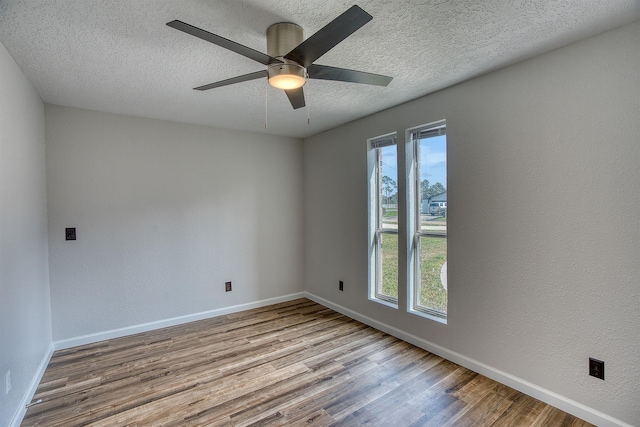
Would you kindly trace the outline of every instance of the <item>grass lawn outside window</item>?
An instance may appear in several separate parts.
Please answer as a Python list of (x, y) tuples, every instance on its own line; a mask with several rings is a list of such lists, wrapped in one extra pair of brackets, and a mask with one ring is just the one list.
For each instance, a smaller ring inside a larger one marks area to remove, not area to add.
[[(442, 267), (447, 259), (447, 241), (445, 237), (422, 236), (421, 241), (420, 255), (421, 259), (420, 286), (420, 304), (429, 306), (435, 309), (445, 311), (447, 310), (447, 293), (442, 284), (440, 278)], [(384, 294), (398, 297), (398, 235), (383, 235), (382, 244), (382, 253), (383, 277), (382, 290)]]

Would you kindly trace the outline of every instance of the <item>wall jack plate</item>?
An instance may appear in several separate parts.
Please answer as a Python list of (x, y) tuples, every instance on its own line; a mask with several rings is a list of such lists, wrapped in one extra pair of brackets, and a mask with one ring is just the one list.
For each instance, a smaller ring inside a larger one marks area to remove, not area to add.
[(604, 374), (604, 361), (598, 360), (593, 358), (589, 358), (589, 375), (603, 380), (605, 379)]
[(344, 283), (341, 279), (339, 282), (339, 289), (340, 291), (344, 291)]
[(76, 229), (75, 227), (73, 228), (66, 228), (65, 231), (65, 240), (69, 241), (70, 240), (76, 240)]
[(231, 292), (232, 290), (232, 282), (230, 281), (226, 282), (225, 283), (225, 292)]

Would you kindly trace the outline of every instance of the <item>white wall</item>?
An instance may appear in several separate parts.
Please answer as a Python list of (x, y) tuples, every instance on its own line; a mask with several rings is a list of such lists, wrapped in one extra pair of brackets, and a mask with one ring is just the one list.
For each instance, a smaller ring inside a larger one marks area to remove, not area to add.
[[(328, 301), (462, 355), (467, 360), (479, 362), (628, 423), (640, 425), (640, 107), (640, 22), (623, 27), (318, 135), (305, 140), (306, 290)], [(367, 300), (367, 226), (366, 139), (394, 131), (403, 137), (406, 128), (447, 118), (448, 162), (449, 251), (448, 255), (449, 313), (447, 326), (405, 313), (405, 300), (399, 311)], [(606, 381), (587, 376), (589, 356), (605, 360)], [(345, 292), (338, 291), (337, 280), (345, 280)]]
[[(297, 139), (262, 135), (46, 105), (47, 176), (49, 203), (49, 232), (53, 335), (56, 341), (277, 297), (303, 291), (303, 143)], [(65, 227), (77, 227), (77, 241), (65, 241)], [(232, 279), (233, 291), (225, 294), (223, 283)]]
[[(47, 238), (47, 208), (45, 174), (44, 109), (42, 101), (1, 43), (0, 45), (0, 425), (7, 426), (18, 412), (33, 380), (39, 380), (38, 368), (50, 353), (52, 341), (51, 330)], [(5, 396), (5, 375), (11, 371), (11, 391)]]

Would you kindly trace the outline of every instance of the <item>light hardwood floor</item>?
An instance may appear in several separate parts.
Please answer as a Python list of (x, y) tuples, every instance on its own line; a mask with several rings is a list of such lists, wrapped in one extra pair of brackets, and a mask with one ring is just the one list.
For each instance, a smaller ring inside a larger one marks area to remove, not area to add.
[(43, 401), (29, 408), (22, 426), (211, 426), (314, 425), (439, 426), (585, 426), (589, 424), (526, 395), (306, 299), (289, 302), (55, 352), (34, 397)]

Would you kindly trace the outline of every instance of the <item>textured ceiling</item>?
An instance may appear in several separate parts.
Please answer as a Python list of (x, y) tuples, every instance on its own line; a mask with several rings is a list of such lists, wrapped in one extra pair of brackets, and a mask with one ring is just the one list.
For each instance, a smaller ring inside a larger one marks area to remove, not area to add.
[[(0, 41), (7, 49), (47, 103), (221, 127), (300, 137), (305, 137), (424, 95), (487, 72), (562, 46), (640, 18), (640, 0), (363, 0), (358, 3), (374, 19), (318, 60), (319, 64), (355, 69), (395, 77), (388, 87), (382, 87), (318, 80), (311, 80), (305, 88), (308, 109), (293, 110), (283, 92), (267, 87), (266, 78), (202, 92), (194, 91), (193, 87), (260, 70), (263, 66), (244, 57), (166, 26), (167, 22), (178, 19), (266, 53), (266, 29), (273, 23), (287, 21), (302, 25), (307, 38), (353, 5), (352, 1), (328, 0), (117, 0), (101, 1), (79, 0), (0, 0)], [(268, 109), (268, 126), (265, 130), (265, 104)]]

